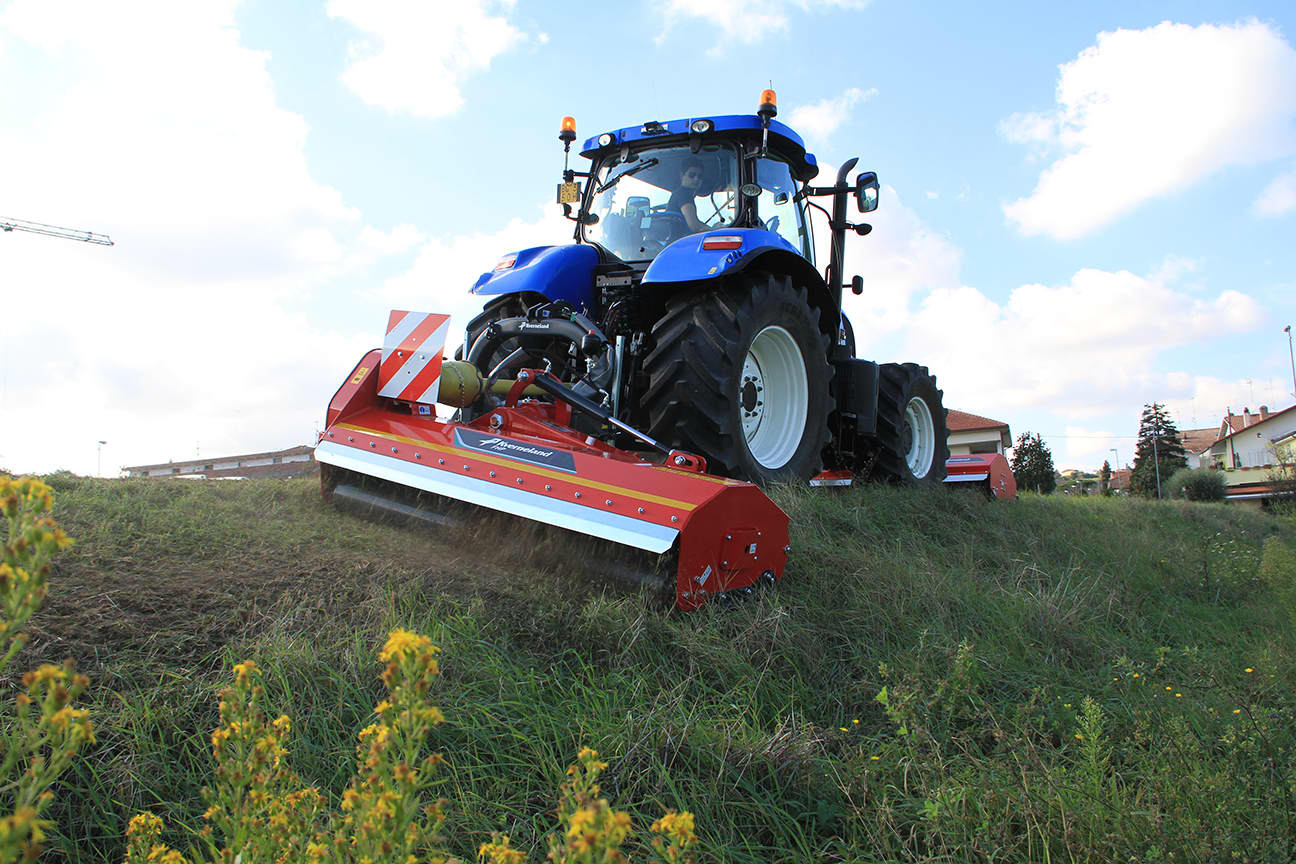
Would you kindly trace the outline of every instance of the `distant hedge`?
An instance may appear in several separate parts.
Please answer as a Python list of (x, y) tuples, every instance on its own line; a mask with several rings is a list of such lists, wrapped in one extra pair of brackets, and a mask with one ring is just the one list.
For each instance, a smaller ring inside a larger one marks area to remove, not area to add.
[(1193, 501), (1223, 501), (1226, 496), (1226, 483), (1222, 472), (1208, 469), (1191, 469), (1185, 468), (1177, 471), (1171, 476), (1165, 487), (1171, 497)]

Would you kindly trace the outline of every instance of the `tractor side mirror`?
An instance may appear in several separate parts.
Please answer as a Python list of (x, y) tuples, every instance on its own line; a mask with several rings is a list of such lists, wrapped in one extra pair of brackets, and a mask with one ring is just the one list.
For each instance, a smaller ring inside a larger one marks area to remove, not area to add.
[(859, 212), (871, 212), (877, 209), (879, 201), (879, 186), (877, 174), (873, 172), (861, 172), (857, 175), (856, 182), (855, 195)]

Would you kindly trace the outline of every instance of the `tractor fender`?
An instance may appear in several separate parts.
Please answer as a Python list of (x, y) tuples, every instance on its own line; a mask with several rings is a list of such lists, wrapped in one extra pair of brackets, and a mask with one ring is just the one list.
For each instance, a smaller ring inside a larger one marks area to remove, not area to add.
[[(775, 275), (787, 275), (807, 290), (811, 305), (827, 313), (821, 317), (820, 328), (834, 336), (837, 329), (837, 304), (820, 273), (785, 239), (776, 233), (759, 229), (730, 228), (710, 231), (682, 238), (661, 251), (648, 268), (641, 283), (644, 290), (655, 289), (667, 293), (686, 284), (690, 286), (725, 277), (750, 269), (760, 269)], [(713, 236), (741, 236), (742, 246), (729, 250), (703, 250), (704, 239)]]
[(565, 300), (577, 308), (593, 309), (595, 267), (598, 262), (598, 253), (592, 245), (570, 245), (531, 247), (503, 257), (496, 269), (482, 274), (471, 288), (471, 293), (479, 295), (499, 295), (532, 292), (540, 294), (551, 300)]

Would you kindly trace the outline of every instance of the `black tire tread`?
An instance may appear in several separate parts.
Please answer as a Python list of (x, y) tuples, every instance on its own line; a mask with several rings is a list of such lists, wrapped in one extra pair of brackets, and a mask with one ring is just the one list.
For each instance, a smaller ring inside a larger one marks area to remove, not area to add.
[[(872, 472), (872, 479), (907, 485), (938, 485), (946, 476), (945, 464), (949, 457), (947, 416), (949, 411), (943, 406), (943, 391), (937, 388), (935, 376), (931, 375), (927, 367), (912, 363), (882, 364), (880, 370), (876, 437), (881, 450)], [(914, 477), (907, 465), (903, 443), (905, 409), (916, 391), (925, 389), (925, 383), (935, 395), (935, 406), (931, 405), (937, 445), (932, 467), (925, 478)]]
[[(790, 277), (761, 273), (745, 273), (715, 288), (678, 294), (667, 301), (665, 313), (652, 329), (655, 345), (642, 364), (650, 382), (642, 397), (648, 433), (662, 442), (705, 456), (710, 471), (762, 483), (793, 479), (805, 480), (822, 469), (822, 452), (829, 435), (828, 417), (833, 405), (828, 385), (834, 370), (827, 361), (828, 339), (820, 323), (820, 311), (809, 305), (806, 289), (794, 286)], [(768, 472), (751, 460), (732, 397), (750, 339), (763, 326), (789, 323), (770, 318), (770, 310), (787, 308), (790, 303), (800, 306), (818, 345), (806, 367), (811, 383), (811, 416), (807, 428), (814, 443), (802, 447), (783, 471)], [(814, 393), (821, 388), (823, 397), (815, 405)]]

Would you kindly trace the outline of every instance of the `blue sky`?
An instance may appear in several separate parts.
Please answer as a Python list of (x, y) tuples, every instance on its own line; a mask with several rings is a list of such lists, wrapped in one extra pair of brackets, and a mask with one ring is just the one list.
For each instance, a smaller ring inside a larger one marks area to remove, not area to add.
[(928, 363), (945, 389), (947, 405), (1008, 421), (1015, 432), (1043, 432), (1060, 467), (1096, 467), (1114, 446), (1128, 461), (1142, 403), (1165, 400), (1183, 427), (1215, 425), (1226, 407), (1284, 407), (1294, 401), (1284, 326), (1296, 317), (1296, 55), (1290, 3), (1173, 3), (993, 4), (744, 0), (602, 4), (462, 2), (122, 3), (0, 1), (0, 215), (108, 232), (112, 249), (15, 233), (1, 235), (0, 467), (95, 471), (96, 441), (104, 438), (105, 474), (126, 465), (308, 443), (336, 384), (363, 349), (378, 343), (389, 307), (472, 314), (468, 285), (505, 252), (569, 236), (551, 201), (563, 157), (556, 136), (560, 116), (575, 115), (581, 137), (651, 119), (751, 111), (772, 80), (782, 113), (829, 168), (852, 156), (880, 174), (885, 191), (872, 236), (852, 240), (846, 267), (865, 276), (866, 295), (848, 301), (863, 356)]

